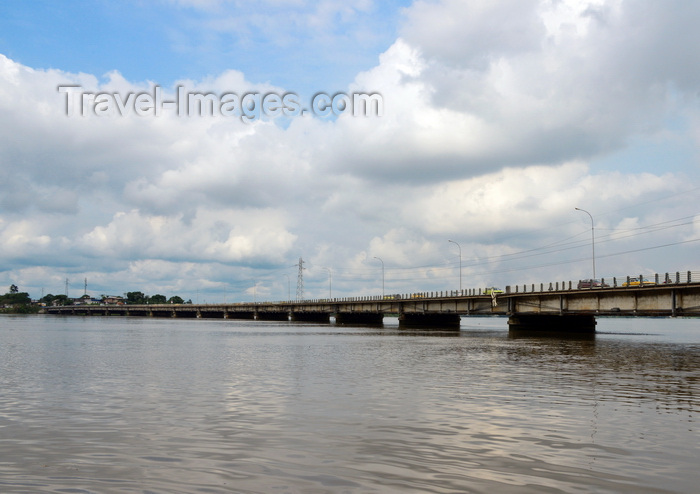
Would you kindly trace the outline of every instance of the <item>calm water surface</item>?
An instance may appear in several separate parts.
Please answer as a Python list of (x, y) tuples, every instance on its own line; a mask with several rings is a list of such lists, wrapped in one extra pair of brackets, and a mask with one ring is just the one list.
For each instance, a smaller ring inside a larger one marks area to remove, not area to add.
[(693, 493), (700, 484), (700, 319), (599, 319), (597, 335), (584, 340), (509, 335), (505, 318), (463, 319), (461, 332), (400, 331), (392, 319), (380, 328), (214, 320), (36, 316), (0, 316), (0, 492), (5, 493), (454, 493)]

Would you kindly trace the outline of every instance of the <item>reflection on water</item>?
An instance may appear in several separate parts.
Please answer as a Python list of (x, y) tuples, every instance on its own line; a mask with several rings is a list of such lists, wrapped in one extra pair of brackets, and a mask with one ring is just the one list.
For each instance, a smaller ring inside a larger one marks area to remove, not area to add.
[(514, 339), (532, 339), (543, 340), (545, 339), (573, 341), (595, 341), (596, 337), (595, 333), (591, 332), (568, 332), (559, 333), (555, 331), (542, 331), (520, 330), (510, 330), (508, 334), (509, 338)]
[(599, 320), (597, 336), (565, 339), (539, 335), (509, 335), (504, 320), (487, 318), (464, 321), (460, 332), (399, 329), (392, 321), (381, 328), (256, 322), (118, 318), (0, 317), (0, 492), (151, 493), (205, 493), (506, 492), (636, 492), (693, 493), (700, 478), (697, 468), (700, 359), (700, 320)]

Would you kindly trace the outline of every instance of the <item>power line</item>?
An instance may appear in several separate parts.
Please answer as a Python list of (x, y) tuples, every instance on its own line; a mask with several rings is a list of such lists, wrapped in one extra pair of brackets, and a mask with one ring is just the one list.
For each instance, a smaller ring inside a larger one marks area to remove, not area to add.
[[(590, 259), (587, 257), (582, 257), (535, 265), (498, 269), (489, 269), (488, 272), (480, 272), (472, 273), (475, 275), (508, 273), (508, 272), (521, 271), (561, 265), (578, 263)], [(408, 271), (413, 270), (426, 269), (435, 271), (439, 270), (442, 271), (452, 268), (435, 266), (431, 266), (398, 268), (392, 268), (393, 272), (402, 271), (408, 276), (404, 276), (393, 274), (392, 281), (412, 281), (430, 278), (424, 276), (417, 277), (408, 275)], [(660, 245), (629, 250), (622, 251), (615, 253), (600, 255), (597, 258), (606, 258), (650, 250), (658, 249), (700, 241), (700, 239), (692, 239), (683, 241), (668, 243)], [(518, 257), (517, 259), (521, 259), (571, 250), (585, 246), (579, 243), (580, 245), (575, 244), (565, 248), (553, 250), (535, 254), (530, 254)], [(643, 232), (635, 233), (622, 238), (627, 238), (644, 234), (652, 233), (684, 224), (665, 227), (649, 232)], [(488, 263), (479, 262), (471, 264), (471, 266), (483, 266)], [(618, 240), (615, 238), (609, 238), (603, 242), (608, 242)], [(353, 279), (346, 276), (345, 279)]]
[[(544, 267), (548, 267), (575, 263), (589, 260), (588, 256), (583, 258), (565, 260), (533, 266), (527, 266), (514, 268), (490, 270), (484, 273), (475, 273), (476, 275), (487, 274), (497, 274), (534, 269), (538, 269)], [(674, 246), (688, 243), (699, 242), (700, 238), (696, 238), (688, 240), (654, 246), (624, 251), (598, 256), (598, 258), (607, 258), (639, 252)]]
[[(587, 240), (577, 238), (587, 234), (588, 230), (536, 247), (504, 254), (481, 257), (462, 265), (469, 267), (481, 267), (486, 270), (489, 265), (500, 262), (510, 262), (535, 257), (560, 253), (588, 246)], [(655, 223), (626, 229), (607, 229), (598, 227), (599, 231), (610, 232), (596, 238), (598, 244), (620, 241), (643, 235), (648, 235), (672, 229), (692, 225), (697, 215), (691, 215)], [(393, 273), (392, 282), (433, 279), (454, 268), (456, 260), (450, 259), (440, 264), (431, 264), (391, 268)], [(535, 269), (552, 266), (582, 262), (589, 258), (574, 258), (565, 260), (512, 268), (488, 268), (488, 272), (475, 272), (474, 275), (503, 273)], [(335, 266), (334, 270), (337, 278), (346, 281), (361, 280), (375, 272), (374, 268), (365, 268), (353, 266), (339, 267)], [(596, 256), (600, 258), (605, 258), (697, 242), (700, 238), (675, 242)], [(305, 268), (303, 259), (299, 257), (299, 262), (291, 267), (298, 267), (297, 298), (302, 299), (304, 288), (303, 272)], [(272, 280), (274, 275), (284, 270), (278, 269), (266, 274), (263, 279)], [(646, 204), (666, 199), (674, 195), (640, 203)], [(244, 284), (241, 280), (230, 282), (234, 286)], [(682, 192), (682, 194), (693, 192), (700, 189), (700, 187)], [(68, 290), (68, 280), (66, 280), (66, 293)]]

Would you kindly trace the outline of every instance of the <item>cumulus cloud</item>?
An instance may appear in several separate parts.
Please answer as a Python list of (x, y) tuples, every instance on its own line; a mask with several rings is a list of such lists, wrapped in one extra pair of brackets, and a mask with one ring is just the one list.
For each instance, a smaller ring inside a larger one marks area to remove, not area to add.
[[(479, 142), (488, 150), (481, 155), (464, 154), (465, 166), (484, 161), (495, 167), (559, 162), (582, 157), (591, 158), (613, 151), (624, 145), (631, 133), (656, 131), (663, 125), (669, 96), (676, 88), (698, 88), (698, 74), (688, 72), (698, 54), (688, 48), (699, 41), (694, 30), (681, 28), (670, 19), (681, 14), (680, 25), (697, 16), (697, 6), (677, 1), (678, 12), (667, 4), (570, 0), (562, 2), (418, 2), (408, 12), (403, 37), (409, 45), (420, 50), (423, 61), (421, 80), (433, 96), (429, 103), (471, 117), (482, 123), (481, 127), (471, 127), (465, 137)], [(446, 26), (439, 22), (449, 18)]]
[(405, 209), (405, 222), (410, 222), (430, 233), (448, 234), (456, 229), (469, 232), (469, 236), (477, 239), (491, 236), (495, 232), (534, 231), (544, 227), (572, 209), (573, 205), (594, 203), (601, 201), (637, 199), (646, 194), (673, 190), (681, 186), (680, 181), (673, 179), (670, 175), (660, 176), (650, 174), (624, 175), (614, 172), (592, 176), (587, 165), (579, 161), (555, 166), (533, 166), (521, 169), (506, 169), (496, 173), (466, 180), (454, 181), (435, 186)]
[(254, 210), (213, 210), (200, 209), (194, 217), (185, 222), (181, 216), (165, 216), (145, 215), (136, 210), (118, 213), (107, 226), (98, 226), (83, 236), (79, 244), (90, 254), (115, 259), (132, 259), (145, 258), (190, 261), (241, 263), (259, 261), (280, 262), (296, 238), (284, 228), (284, 213), (278, 211)]
[[(603, 227), (621, 231), (687, 212), (673, 193), (683, 189), (685, 169), (634, 171), (596, 168), (596, 161), (624, 150), (632, 141), (655, 137), (671, 143), (698, 147), (697, 70), (696, 29), (677, 29), (698, 16), (693, 4), (677, 3), (678, 10), (653, 2), (593, 1), (446, 1), (418, 1), (406, 10), (401, 36), (388, 46), (373, 68), (357, 74), (346, 90), (376, 92), (383, 96), (383, 117), (260, 119), (251, 123), (223, 116), (179, 117), (172, 111), (159, 116), (67, 116), (59, 85), (72, 84), (94, 92), (150, 92), (156, 83), (129, 81), (116, 71), (104, 75), (33, 69), (0, 55), (0, 245), (5, 259), (15, 259), (35, 288), (50, 270), (89, 273), (92, 279), (121, 286), (133, 278), (147, 286), (177, 289), (185, 276), (207, 290), (222, 290), (226, 278), (246, 280), (269, 277), (277, 286), (283, 277), (268, 270), (289, 269), (301, 255), (310, 260), (321, 280), (324, 266), (338, 271), (338, 288), (353, 294), (368, 288), (377, 269), (366, 262), (377, 255), (393, 270), (424, 266), (415, 272), (394, 272), (392, 289), (420, 290), (416, 283), (438, 286), (445, 277), (454, 278), (455, 256), (446, 241), (453, 237), (476, 259), (493, 259), (586, 231), (585, 219), (572, 216), (573, 206), (591, 208)], [(200, 92), (284, 92), (289, 89), (254, 81), (238, 70), (227, 70), (196, 80), (184, 80), (163, 89), (167, 98), (174, 97), (177, 85)], [(371, 11), (373, 3), (324, 2), (305, 23), (333, 24), (329, 19)], [(663, 211), (614, 212), (661, 196), (668, 197)], [(181, 2), (176, 3), (214, 13), (226, 8), (226, 2)], [(270, 293), (273, 282), (268, 280), (257, 293)], [(486, 270), (473, 263), (472, 273)]]

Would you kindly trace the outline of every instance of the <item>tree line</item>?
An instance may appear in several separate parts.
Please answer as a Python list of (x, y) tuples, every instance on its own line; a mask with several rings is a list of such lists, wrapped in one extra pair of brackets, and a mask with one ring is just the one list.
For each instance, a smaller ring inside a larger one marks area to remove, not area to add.
[(141, 305), (146, 304), (181, 304), (186, 303), (191, 304), (192, 300), (184, 301), (180, 296), (173, 296), (167, 299), (164, 295), (158, 294), (150, 296), (144, 294), (143, 292), (137, 291), (133, 292), (127, 292), (125, 302), (127, 304), (137, 304)]
[[(11, 284), (9, 291), (5, 294), (0, 296), (0, 311), (5, 312), (36, 312), (30, 296), (27, 292), (20, 292), (16, 284)], [(132, 291), (124, 294), (124, 297), (120, 297), (121, 303), (128, 304), (192, 304), (191, 300), (186, 301), (181, 297), (176, 295), (169, 298), (161, 294), (147, 295), (140, 291)], [(38, 300), (39, 304), (44, 304), (50, 306), (59, 306), (72, 305), (75, 300), (63, 294), (54, 295), (49, 293)], [(112, 298), (102, 295), (100, 300)]]
[(8, 292), (0, 297), (0, 311), (2, 312), (23, 313), (36, 312), (31, 305), (31, 298), (27, 292), (20, 292), (16, 285), (12, 284)]
[[(185, 301), (179, 296), (173, 296), (169, 298), (161, 294), (147, 295), (140, 291), (126, 292), (120, 303), (135, 305), (152, 304), (175, 304), (192, 303), (191, 300)], [(71, 305), (74, 301), (65, 295), (56, 295), (48, 294), (38, 301), (50, 305)], [(102, 294), (101, 300), (112, 298)]]

